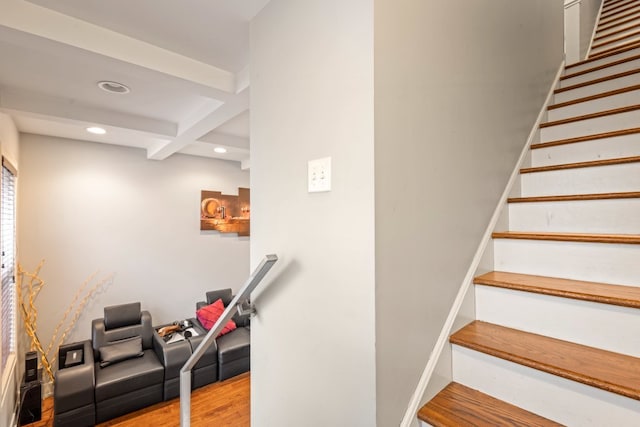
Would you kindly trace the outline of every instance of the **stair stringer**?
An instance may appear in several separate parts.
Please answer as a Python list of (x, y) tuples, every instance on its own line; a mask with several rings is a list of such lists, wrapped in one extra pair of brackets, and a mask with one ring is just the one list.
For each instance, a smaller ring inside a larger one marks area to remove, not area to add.
[[(547, 108), (552, 102), (555, 89), (559, 87), (560, 78), (564, 70), (565, 62), (561, 61), (546, 98), (533, 125), (528, 137), (476, 251), (436, 342), (423, 371), (400, 424), (401, 427), (408, 427), (416, 425), (417, 420), (416, 415), (420, 407), (442, 389), (447, 383), (443, 379), (451, 380), (453, 374), (451, 365), (452, 353), (449, 345), (449, 336), (454, 332), (456, 328), (468, 323), (468, 319), (475, 319), (474, 304), (469, 303), (473, 297), (468, 291), (471, 287), (475, 276), (493, 269), (493, 254), (491, 242), (493, 232), (500, 228), (508, 227), (508, 207), (507, 198), (519, 196), (520, 169), (527, 166), (530, 159), (530, 147), (539, 137), (540, 124), (547, 118)], [(438, 374), (437, 381), (433, 378), (436, 371)]]

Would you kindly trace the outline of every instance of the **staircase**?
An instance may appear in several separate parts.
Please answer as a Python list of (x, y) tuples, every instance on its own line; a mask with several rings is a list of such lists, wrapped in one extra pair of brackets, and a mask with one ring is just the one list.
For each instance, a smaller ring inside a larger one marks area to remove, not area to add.
[(520, 195), (508, 200), (509, 230), (493, 232), (494, 271), (475, 277), (476, 320), (451, 335), (453, 381), (419, 411), (418, 418), (427, 426), (640, 426), (640, 0), (605, 0), (588, 60), (567, 66), (539, 131), (539, 142), (530, 146), (531, 166), (520, 170)]

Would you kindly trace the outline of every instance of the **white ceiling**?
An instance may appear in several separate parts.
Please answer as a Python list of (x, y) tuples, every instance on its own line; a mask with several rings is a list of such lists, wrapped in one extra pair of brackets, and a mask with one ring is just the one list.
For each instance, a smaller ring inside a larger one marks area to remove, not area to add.
[[(118, 0), (0, 0), (0, 110), (12, 116), (20, 131), (142, 148), (147, 150), (148, 159), (161, 160), (178, 153), (240, 161), (247, 168), (249, 164), (249, 22), (266, 4), (268, 0)], [(96, 86), (101, 79), (119, 82), (131, 88), (129, 95), (106, 93)], [(85, 127), (98, 125), (107, 129), (107, 135), (99, 136), (88, 134)], [(228, 149), (226, 154), (216, 154), (213, 150), (218, 145)]]

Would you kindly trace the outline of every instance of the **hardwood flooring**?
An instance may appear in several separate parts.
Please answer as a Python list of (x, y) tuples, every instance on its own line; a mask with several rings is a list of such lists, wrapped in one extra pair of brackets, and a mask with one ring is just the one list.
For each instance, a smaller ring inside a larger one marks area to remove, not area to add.
[[(213, 426), (246, 427), (250, 426), (250, 374), (246, 373), (224, 381), (211, 384), (193, 391), (191, 399), (191, 426), (196, 427)], [(166, 427), (175, 427), (180, 425), (180, 405), (179, 398), (166, 402), (162, 402), (139, 411), (99, 424), (98, 427), (139, 427), (143, 426)], [(53, 398), (48, 398), (43, 401), (43, 412), (41, 421), (27, 425), (31, 427), (53, 427)]]

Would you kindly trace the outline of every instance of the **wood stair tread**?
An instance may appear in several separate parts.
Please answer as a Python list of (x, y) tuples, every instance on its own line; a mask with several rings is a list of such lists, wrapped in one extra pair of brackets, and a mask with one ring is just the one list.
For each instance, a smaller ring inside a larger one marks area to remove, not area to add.
[(540, 128), (546, 128), (554, 126), (577, 122), (578, 121), (589, 120), (591, 119), (604, 117), (617, 114), (621, 114), (638, 110), (640, 110), (640, 103), (635, 105), (628, 106), (607, 110), (601, 111), (593, 113), (577, 116), (564, 119), (546, 122), (540, 124)]
[(637, 16), (639, 12), (638, 10), (632, 10), (628, 9), (624, 11), (618, 11), (617, 13), (611, 14), (607, 16), (600, 16), (598, 27), (603, 26), (607, 26), (616, 23), (619, 25), (619, 21), (628, 18), (632, 16)]
[(596, 55), (592, 57), (588, 57), (587, 59), (570, 64), (565, 67), (566, 70), (582, 65), (612, 56), (629, 51), (636, 49), (640, 46), (627, 46), (622, 49), (618, 52), (611, 52), (606, 54)]
[(490, 286), (560, 297), (640, 309), (640, 287), (600, 283), (558, 278), (497, 271), (493, 271), (474, 278), (474, 284)]
[(498, 426), (531, 427), (562, 426), (557, 423), (530, 412), (458, 383), (453, 382), (448, 385), (430, 401), (422, 407), (418, 413), (419, 419), (436, 427), (451, 427), (466, 426), (489, 427)]
[(640, 156), (630, 156), (621, 158), (605, 159), (590, 161), (571, 163), (544, 166), (523, 168), (519, 171), (522, 174), (553, 171), (571, 169), (591, 167), (606, 166), (616, 165), (640, 162)]
[[(605, 69), (607, 68), (636, 60), (640, 58), (640, 55), (634, 55), (594, 67), (590, 68), (580, 71), (564, 75), (560, 77), (560, 80), (565, 80), (593, 72)], [(568, 66), (565, 68), (569, 68)]]
[(591, 58), (602, 58), (609, 55), (623, 52), (627, 49), (633, 48), (640, 47), (640, 41), (635, 40), (627, 43), (622, 44), (612, 48), (601, 51), (588, 56)]
[(602, 39), (616, 35), (624, 32), (631, 31), (636, 29), (640, 29), (640, 25), (634, 24), (635, 25), (625, 26), (627, 27), (620, 25), (618, 26), (619, 28), (606, 34), (604, 34), (598, 35), (597, 31), (596, 35), (593, 40), (596, 41), (602, 40)]
[(640, 400), (640, 358), (616, 353), (531, 333), (479, 321), (473, 321), (450, 337), (450, 343), (468, 348), (532, 368), (637, 400)]
[(545, 196), (517, 197), (508, 198), (508, 203), (524, 203), (547, 202), (581, 201), (596, 200), (627, 199), (640, 198), (640, 192), (619, 192), (617, 193), (603, 193), (581, 194), (567, 195)]
[(553, 110), (564, 107), (603, 98), (633, 91), (640, 90), (640, 84), (634, 85), (597, 94), (576, 99), (560, 103), (549, 105), (546, 110)]
[(638, 4), (634, 2), (634, 3), (622, 5), (622, 6), (612, 8), (607, 11), (603, 11), (603, 12), (600, 19), (603, 21), (607, 19), (609, 19), (620, 14), (636, 8)]
[(639, 18), (637, 17), (631, 17), (633, 18), (628, 18), (621, 21), (615, 24), (604, 24), (600, 26), (598, 26), (598, 31), (597, 29), (596, 34), (603, 32), (622, 25), (627, 24)]
[(640, 31), (637, 31), (626, 35), (617, 37), (608, 41), (599, 43), (592, 46), (592, 49), (596, 49), (604, 46), (619, 42), (630, 37), (635, 37), (639, 35), (640, 35)]
[(640, 235), (630, 234), (607, 234), (585, 233), (540, 232), (506, 231), (501, 232), (495, 232), (491, 234), (494, 239), (512, 239), (535, 240), (572, 242), (595, 243), (624, 244), (640, 244)]
[(640, 73), (640, 69), (634, 69), (619, 73), (610, 75), (595, 79), (560, 88), (554, 90), (555, 95), (556, 94), (568, 91), (575, 89), (600, 83)]
[(635, 134), (640, 133), (640, 128), (631, 128), (629, 129), (625, 129), (601, 133), (569, 138), (558, 140), (549, 141), (541, 143), (532, 144), (529, 149), (537, 149), (550, 147), (574, 143), (584, 142), (601, 139)]

